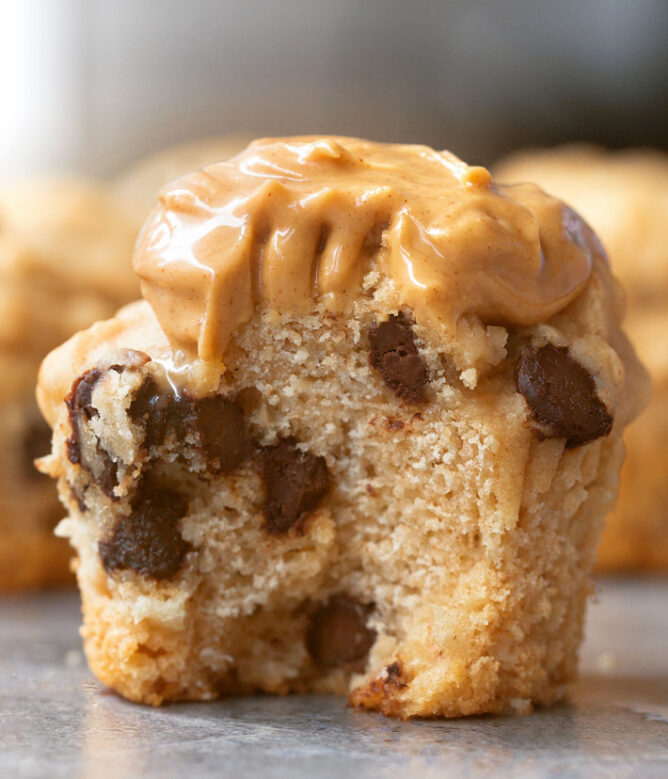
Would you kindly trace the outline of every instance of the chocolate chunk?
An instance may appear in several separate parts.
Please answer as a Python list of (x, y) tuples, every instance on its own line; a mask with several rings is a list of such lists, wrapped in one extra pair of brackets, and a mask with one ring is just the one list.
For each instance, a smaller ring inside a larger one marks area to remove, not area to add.
[(234, 470), (248, 455), (252, 449), (252, 443), (247, 433), (242, 411), (236, 404), (220, 396), (211, 396), (194, 401), (194, 426), (202, 453), (213, 472), (228, 472)]
[(336, 596), (311, 615), (306, 637), (306, 646), (315, 663), (321, 668), (339, 668), (359, 672), (363, 671), (368, 653), (376, 638), (376, 632), (365, 625), (372, 610), (371, 606), (361, 604), (345, 596)]
[(131, 419), (138, 424), (143, 424), (145, 431), (144, 445), (148, 447), (162, 444), (165, 438), (170, 431), (174, 433), (177, 439), (182, 440), (187, 433), (189, 425), (192, 421), (192, 402), (187, 395), (177, 397), (173, 394), (162, 392), (154, 380), (148, 377), (138, 390), (129, 408), (128, 413)]
[(65, 400), (69, 413), (70, 423), (72, 432), (67, 441), (67, 451), (69, 460), (74, 464), (81, 464), (81, 425), (98, 415), (98, 411), (92, 405), (92, 393), (102, 374), (101, 370), (96, 367), (85, 372), (75, 380), (71, 390)]
[(113, 491), (118, 484), (118, 465), (104, 449), (100, 446), (98, 441), (96, 455), (100, 464), (96, 470), (95, 477), (95, 482), (105, 494), (113, 500), (119, 499)]
[(99, 543), (99, 552), (102, 563), (107, 572), (129, 569), (141, 575), (158, 580), (170, 578), (181, 568), (185, 556), (190, 547), (183, 539), (178, 528), (178, 522), (188, 511), (188, 501), (183, 495), (163, 484), (148, 472), (141, 480), (131, 504), (131, 512), (129, 516), (119, 518), (110, 536)]
[(40, 417), (36, 417), (24, 430), (22, 442), (23, 446), (24, 470), (25, 477), (29, 479), (39, 479), (44, 476), (35, 468), (34, 460), (45, 455), (50, 451), (51, 445), (51, 430), (47, 423)]
[[(93, 368), (81, 375), (74, 383), (70, 392), (65, 401), (68, 408), (71, 428), (72, 432), (66, 442), (68, 458), (73, 464), (78, 464), (89, 472), (102, 491), (113, 500), (118, 499), (113, 490), (118, 485), (117, 475), (118, 466), (107, 451), (103, 449), (96, 436), (94, 445), (85, 445), (83, 433), (85, 425), (98, 415), (98, 411), (92, 404), (92, 394), (97, 383), (106, 371), (99, 368)], [(112, 365), (106, 370), (122, 371), (122, 366)]]
[(379, 371), (386, 385), (401, 398), (412, 403), (423, 403), (427, 400), (425, 389), (428, 379), (426, 364), (418, 351), (413, 330), (409, 318), (401, 311), (398, 315), (391, 315), (387, 321), (374, 325), (369, 331), (370, 357), (371, 365)]
[(541, 438), (565, 438), (567, 447), (572, 448), (606, 435), (610, 432), (613, 420), (604, 404), (597, 395), (594, 380), (584, 367), (570, 357), (567, 349), (548, 344), (537, 349), (529, 346), (523, 348), (516, 366), (515, 380), (518, 391), (525, 397), (533, 415), (536, 434)]
[(296, 439), (291, 437), (279, 440), (277, 444), (264, 448), (261, 457), (262, 474), (266, 493), (264, 509), (267, 530), (273, 534), (286, 533), (292, 526), (297, 526), (304, 521), (309, 512), (316, 508), (329, 489), (330, 478), (325, 458), (298, 449)]
[(145, 429), (145, 447), (161, 445), (171, 432), (177, 440), (186, 441), (191, 437), (213, 473), (228, 472), (239, 466), (252, 450), (252, 442), (247, 433), (242, 410), (233, 402), (218, 395), (195, 399), (184, 393), (179, 396), (162, 392), (152, 378), (147, 378), (137, 392), (128, 410), (129, 415), (136, 424), (142, 424)]
[(147, 377), (136, 392), (128, 410), (128, 415), (135, 424), (144, 426), (145, 434), (144, 442), (147, 447), (159, 443), (162, 439), (161, 432), (162, 424), (158, 424), (155, 428), (156, 423), (161, 421), (160, 414), (156, 413), (155, 406), (161, 396), (159, 389), (156, 384), (151, 378)]

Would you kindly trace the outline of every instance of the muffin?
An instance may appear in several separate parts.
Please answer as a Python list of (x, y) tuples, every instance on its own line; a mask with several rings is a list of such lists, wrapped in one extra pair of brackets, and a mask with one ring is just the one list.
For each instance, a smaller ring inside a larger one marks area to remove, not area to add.
[(167, 148), (141, 159), (120, 172), (111, 182), (116, 194), (134, 210), (142, 214), (142, 221), (154, 206), (156, 194), (162, 186), (183, 175), (217, 162), (228, 159), (242, 150), (252, 139), (246, 135), (232, 135), (204, 139)]
[(647, 380), (620, 328), (620, 294), (595, 235), (573, 211), (533, 186), (495, 187), (487, 170), (468, 166), (449, 152), (345, 138), (317, 137), (260, 140), (232, 160), (183, 178), (164, 190), (142, 233), (134, 259), (145, 299), (70, 339), (44, 360), (38, 386), (39, 405), (54, 431), (52, 453), (39, 464), (54, 479), (70, 516), (58, 526), (77, 551), (87, 660), (99, 679), (130, 699), (149, 704), (250, 692), (327, 692), (347, 695), (351, 704), (401, 718), (520, 711), (559, 699), (574, 673), (590, 574), (603, 518), (615, 499), (624, 427), (644, 402)]
[(648, 150), (609, 152), (586, 146), (567, 146), (551, 150), (516, 154), (499, 164), (494, 171), (500, 180), (532, 180), (576, 208), (598, 232), (609, 254), (613, 269), (622, 281), (627, 293), (629, 308), (626, 327), (636, 349), (649, 369), (653, 382), (653, 395), (648, 409), (625, 433), (627, 456), (622, 470), (619, 502), (613, 514), (608, 518), (598, 557), (599, 569), (611, 571), (638, 570), (668, 572), (668, 486), (665, 464), (668, 452), (668, 359), (664, 345), (668, 335), (668, 158), (665, 154)]
[(0, 470), (0, 592), (60, 584), (73, 580), (68, 564), (71, 553), (68, 545), (53, 535), (53, 529), (63, 514), (52, 484), (35, 470), (33, 460), (49, 451), (50, 431), (39, 413), (33, 396), (38, 365), (49, 350), (85, 326), (114, 314), (118, 307), (140, 296), (138, 280), (131, 267), (132, 248), (138, 231), (153, 203), (154, 192), (182, 173), (230, 156), (245, 145), (240, 137), (230, 136), (176, 147), (146, 158), (107, 183), (75, 178), (36, 179), (6, 182), (0, 186), (0, 360), (12, 374), (0, 391), (0, 406), (3, 412), (0, 427)]
[(0, 592), (62, 583), (72, 578), (68, 563), (71, 552), (67, 544), (52, 533), (63, 512), (51, 483), (34, 469), (33, 460), (50, 450), (50, 431), (38, 411), (33, 394), (39, 363), (49, 350), (81, 328), (112, 315), (118, 306), (138, 296), (139, 288), (131, 266), (132, 249), (138, 225), (101, 184), (77, 179), (53, 179), (7, 183), (0, 187), (0, 366), (5, 367), (0, 397)]

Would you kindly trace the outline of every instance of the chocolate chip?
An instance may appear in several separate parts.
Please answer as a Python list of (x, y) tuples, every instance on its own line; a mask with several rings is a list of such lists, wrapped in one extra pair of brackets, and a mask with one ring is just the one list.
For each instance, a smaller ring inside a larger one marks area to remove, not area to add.
[(148, 447), (161, 445), (168, 433), (172, 431), (177, 439), (182, 440), (185, 436), (192, 417), (192, 402), (188, 396), (177, 397), (172, 393), (163, 393), (153, 379), (148, 376), (137, 391), (128, 411), (130, 418), (137, 424), (143, 424), (145, 431), (144, 445)]
[(387, 321), (375, 325), (369, 330), (370, 360), (372, 366), (379, 371), (386, 385), (401, 398), (412, 403), (423, 403), (427, 400), (425, 389), (428, 379), (426, 364), (418, 351), (413, 330), (409, 318), (401, 311), (398, 315), (391, 315)]
[(277, 444), (264, 448), (261, 457), (262, 474), (266, 493), (264, 509), (267, 530), (273, 534), (281, 534), (298, 525), (305, 519), (308, 513), (315, 509), (327, 492), (330, 485), (330, 478), (325, 458), (298, 449), (297, 440), (291, 437), (278, 440)]
[(570, 357), (567, 349), (548, 344), (537, 349), (529, 346), (522, 349), (516, 367), (515, 378), (517, 389), (525, 398), (532, 412), (535, 432), (541, 438), (565, 438), (567, 447), (572, 448), (610, 433), (613, 420), (604, 404), (597, 395), (593, 378), (584, 367)]
[(149, 472), (141, 479), (131, 505), (130, 516), (120, 517), (109, 537), (99, 542), (99, 554), (105, 570), (110, 573), (128, 569), (144, 576), (158, 580), (170, 578), (181, 568), (185, 556), (190, 547), (180, 534), (178, 522), (188, 511), (188, 501), (184, 496), (162, 483)]
[(45, 455), (50, 451), (51, 445), (51, 430), (47, 423), (40, 417), (35, 417), (24, 430), (22, 439), (23, 449), (24, 474), (27, 479), (39, 479), (44, 476), (35, 468), (34, 460)]
[(144, 426), (145, 432), (145, 444), (149, 446), (159, 442), (155, 439), (161, 437), (157, 435), (157, 430), (149, 430), (149, 425), (154, 424), (157, 416), (154, 410), (154, 406), (157, 401), (161, 397), (159, 389), (154, 381), (148, 376), (136, 391), (128, 409), (128, 415), (135, 424)]
[(98, 468), (95, 477), (96, 483), (104, 493), (113, 500), (118, 499), (114, 492), (115, 487), (118, 485), (118, 465), (104, 449), (98, 443), (97, 448), (97, 455), (102, 465)]
[(376, 638), (376, 632), (366, 626), (368, 618), (373, 609), (368, 605), (364, 605), (344, 596), (335, 596), (311, 615), (306, 635), (306, 646), (314, 662), (321, 668), (339, 668), (359, 672), (363, 671), (368, 653)]
[(235, 403), (220, 396), (212, 396), (196, 400), (193, 404), (193, 427), (198, 439), (198, 444), (211, 470), (215, 473), (232, 471), (248, 456), (252, 449), (252, 443), (247, 433), (242, 411)]
[[(71, 428), (72, 432), (66, 443), (68, 458), (73, 464), (78, 464), (89, 472), (102, 491), (113, 500), (117, 499), (114, 490), (118, 483), (117, 476), (118, 466), (107, 451), (102, 448), (98, 439), (94, 436), (94, 445), (86, 445), (83, 436), (85, 425), (100, 413), (92, 404), (92, 394), (97, 383), (105, 372), (99, 368), (93, 368), (81, 375), (74, 383), (65, 401), (68, 408)], [(122, 366), (112, 365), (106, 370), (122, 371)]]
[(145, 431), (144, 445), (148, 447), (161, 445), (171, 432), (177, 440), (185, 441), (191, 436), (205, 460), (210, 471), (215, 473), (232, 471), (252, 452), (252, 442), (247, 433), (242, 410), (232, 401), (218, 395), (195, 399), (184, 393), (177, 397), (172, 393), (162, 392), (150, 376), (144, 382), (137, 392), (128, 410), (129, 415), (136, 424), (143, 424)]
[(102, 371), (96, 367), (85, 372), (75, 380), (69, 393), (65, 400), (69, 413), (70, 424), (72, 432), (66, 442), (68, 458), (72, 464), (81, 464), (81, 436), (83, 423), (90, 421), (93, 417), (98, 415), (98, 411), (92, 405), (92, 394), (96, 384), (102, 375)]

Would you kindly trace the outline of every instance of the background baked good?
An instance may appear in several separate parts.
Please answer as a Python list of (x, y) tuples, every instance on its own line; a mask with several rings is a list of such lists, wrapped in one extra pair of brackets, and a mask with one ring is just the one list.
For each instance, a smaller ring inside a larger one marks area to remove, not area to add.
[(0, 364), (3, 377), (0, 387), (0, 592), (61, 583), (71, 578), (67, 562), (71, 554), (66, 544), (52, 533), (63, 512), (50, 483), (33, 468), (32, 460), (49, 452), (50, 434), (35, 405), (34, 388), (38, 367), (46, 352), (72, 333), (98, 319), (110, 316), (120, 305), (138, 295), (138, 284), (131, 267), (132, 249), (138, 227), (137, 221), (103, 183), (73, 178), (56, 178), (5, 183), (0, 188)]
[(184, 173), (235, 153), (244, 145), (240, 137), (223, 137), (166, 149), (132, 166), (110, 183), (73, 177), (38, 178), (6, 182), (0, 186), (0, 362), (10, 376), (0, 390), (0, 591), (59, 583), (70, 578), (67, 563), (70, 553), (67, 544), (53, 536), (53, 528), (63, 513), (51, 484), (34, 469), (31, 461), (49, 450), (49, 432), (37, 410), (33, 396), (38, 364), (51, 348), (97, 320), (111, 316), (118, 307), (139, 296), (139, 284), (130, 264), (136, 235), (161, 186)]
[(204, 139), (167, 148), (148, 156), (129, 166), (114, 178), (112, 183), (117, 194), (133, 208), (137, 208), (145, 216), (155, 203), (157, 195), (162, 186), (178, 177), (218, 161), (228, 159), (243, 149), (251, 139), (248, 135), (238, 134)]
[(496, 164), (495, 173), (500, 181), (533, 181), (573, 206), (590, 222), (604, 243), (614, 272), (621, 280), (627, 292), (628, 310), (625, 326), (641, 358), (649, 369), (653, 382), (653, 395), (648, 408), (630, 427), (625, 435), (627, 454), (622, 473), (618, 506), (608, 519), (599, 552), (599, 568), (611, 570), (634, 569), (668, 571), (668, 349), (668, 156), (658, 151), (640, 150), (609, 152), (593, 146), (565, 146), (554, 149), (520, 152)]

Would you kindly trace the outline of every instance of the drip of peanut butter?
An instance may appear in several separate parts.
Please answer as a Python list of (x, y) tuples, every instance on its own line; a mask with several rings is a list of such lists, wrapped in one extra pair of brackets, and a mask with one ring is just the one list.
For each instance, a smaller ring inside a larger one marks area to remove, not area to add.
[(335, 312), (344, 312), (361, 292), (363, 277), (374, 265), (395, 287), (398, 305), (411, 308), (417, 320), (452, 331), (460, 317), (473, 312), (489, 323), (533, 324), (545, 320), (570, 303), (587, 283), (594, 255), (604, 253), (592, 232), (571, 209), (532, 186), (495, 187), (486, 168), (468, 166), (453, 154), (415, 145), (380, 144), (352, 138), (304, 137), (255, 141), (237, 157), (182, 178), (166, 188), (143, 230), (135, 254), (135, 268), (142, 280), (142, 289), (172, 345), (206, 361), (221, 360), (231, 335), (252, 317), (258, 305), (282, 311), (312, 311), (316, 301)]

